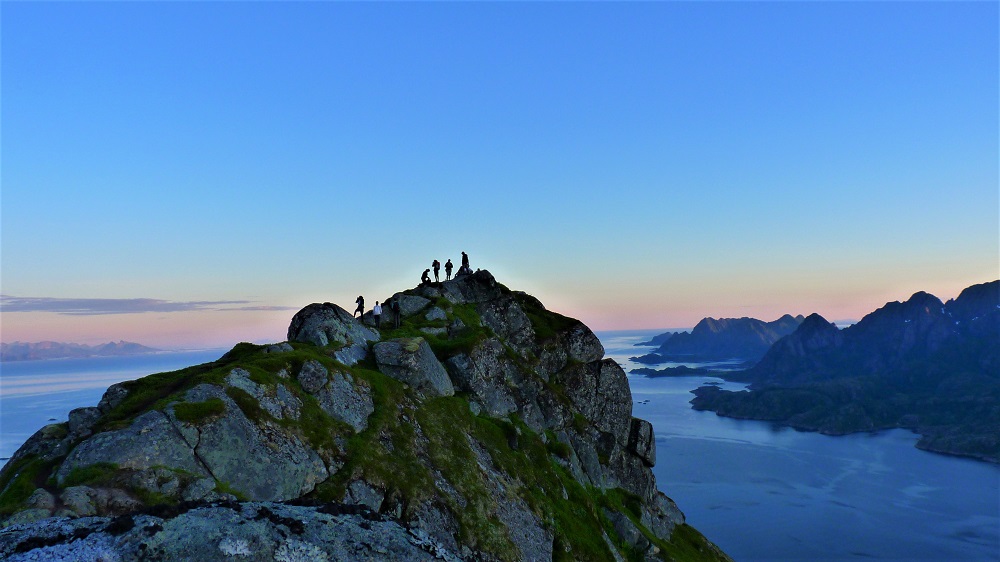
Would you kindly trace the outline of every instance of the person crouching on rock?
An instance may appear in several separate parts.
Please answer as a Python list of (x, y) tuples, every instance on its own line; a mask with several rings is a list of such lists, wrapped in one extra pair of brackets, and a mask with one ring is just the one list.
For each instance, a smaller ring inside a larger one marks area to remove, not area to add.
[(363, 318), (364, 310), (364, 300), (363, 296), (358, 296), (356, 302), (358, 306), (354, 313), (356, 315), (361, 314)]
[(429, 276), (430, 269), (425, 269), (422, 275), (421, 280), (421, 284), (427, 284), (431, 283)]
[(380, 305), (377, 300), (372, 311), (376, 329), (380, 329), (380, 319), (382, 311), (382, 307)]

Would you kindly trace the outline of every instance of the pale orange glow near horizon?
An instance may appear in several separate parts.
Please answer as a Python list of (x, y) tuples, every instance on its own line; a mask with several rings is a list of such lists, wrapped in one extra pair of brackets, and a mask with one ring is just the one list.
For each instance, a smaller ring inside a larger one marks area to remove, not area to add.
[[(940, 280), (922, 285), (916, 282), (896, 286), (888, 282), (876, 290), (859, 282), (838, 287), (799, 288), (789, 285), (779, 291), (748, 283), (735, 288), (703, 287), (703, 291), (672, 291), (654, 283), (635, 283), (627, 288), (599, 290), (595, 287), (562, 282), (555, 284), (514, 278), (514, 283), (505, 283), (510, 289), (519, 290), (518, 283), (524, 283), (528, 292), (540, 299), (547, 309), (581, 320), (595, 331), (654, 329), (689, 329), (706, 317), (752, 317), (771, 322), (784, 314), (807, 315), (815, 312), (832, 321), (855, 321), (892, 301), (903, 301), (919, 290), (933, 294), (943, 301), (954, 298), (967, 286), (992, 280)], [(263, 343), (283, 341), (296, 307), (329, 299), (350, 311), (354, 297), (341, 292), (335, 294), (307, 294), (296, 297), (297, 305), (287, 310), (207, 310), (155, 313), (75, 315), (46, 312), (7, 312), (0, 315), (0, 337), (4, 343), (15, 342), (60, 341), (93, 345), (113, 341), (124, 340), (164, 349), (228, 348), (241, 341)], [(372, 294), (367, 300), (367, 307), (392, 294), (384, 289), (385, 295)]]

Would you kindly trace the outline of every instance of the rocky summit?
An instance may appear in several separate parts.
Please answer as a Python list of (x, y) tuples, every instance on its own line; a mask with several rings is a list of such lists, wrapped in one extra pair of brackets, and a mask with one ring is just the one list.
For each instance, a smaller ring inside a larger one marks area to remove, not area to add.
[(241, 343), (217, 361), (110, 386), (98, 406), (73, 410), (67, 422), (46, 426), (29, 439), (0, 472), (0, 557), (22, 560), (728, 560), (725, 554), (687, 524), (675, 503), (658, 490), (650, 468), (658, 460), (651, 424), (632, 416), (632, 399), (624, 371), (605, 355), (598, 338), (583, 323), (547, 310), (537, 299), (501, 285), (485, 270), (449, 281), (422, 285), (393, 295), (400, 319), (386, 305), (379, 330), (369, 312), (359, 319), (333, 303), (306, 305), (291, 321), (286, 342), (261, 346)]

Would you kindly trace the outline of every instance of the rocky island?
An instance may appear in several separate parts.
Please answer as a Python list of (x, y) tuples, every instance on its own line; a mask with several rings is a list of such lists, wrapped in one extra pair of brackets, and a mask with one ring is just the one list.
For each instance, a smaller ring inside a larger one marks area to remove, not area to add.
[(535, 297), (503, 287), (485, 270), (450, 281), (426, 284), (393, 295), (402, 316), (398, 329), (390, 312), (377, 330), (369, 314), (360, 320), (333, 303), (310, 304), (293, 316), (285, 342), (271, 345), (239, 344), (217, 361), (110, 386), (98, 405), (71, 411), (68, 422), (46, 426), (29, 439), (0, 472), (0, 556), (8, 560), (62, 559), (119, 560), (728, 560), (727, 556), (688, 524), (675, 504), (658, 489), (650, 468), (657, 461), (652, 425), (631, 415), (632, 400), (626, 377), (585, 324), (547, 310)]
[(731, 392), (709, 385), (695, 390), (694, 409), (711, 410), (728, 417), (773, 421), (796, 428), (834, 435), (894, 428), (908, 428), (920, 434), (919, 448), (999, 463), (1000, 458), (1000, 280), (967, 287), (956, 299), (944, 303), (926, 292), (918, 292), (905, 302), (890, 302), (842, 331), (816, 313), (806, 318), (794, 332), (776, 342), (756, 365), (748, 370), (717, 375), (750, 383), (750, 391)]

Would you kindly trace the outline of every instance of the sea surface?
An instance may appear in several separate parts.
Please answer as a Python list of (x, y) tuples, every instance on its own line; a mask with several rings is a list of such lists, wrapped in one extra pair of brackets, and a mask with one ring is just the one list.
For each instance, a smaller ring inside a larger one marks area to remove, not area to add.
[(97, 406), (107, 387), (115, 383), (136, 379), (149, 374), (171, 371), (216, 360), (229, 349), (206, 350), (157, 353), (133, 356), (57, 359), (0, 363), (0, 465), (4, 464), (26, 439), (47, 424), (66, 421), (70, 410), (81, 407)]
[[(902, 430), (834, 437), (777, 427), (769, 423), (729, 419), (690, 409), (691, 390), (709, 381), (728, 389), (742, 389), (743, 385), (705, 376), (662, 378), (628, 375), (635, 403), (633, 414), (653, 423), (657, 446), (657, 464), (653, 469), (659, 488), (675, 500), (692, 524), (738, 561), (767, 560), (1000, 560), (1000, 466), (921, 451), (913, 446), (918, 436)], [(0, 363), (0, 457), (6, 459), (35, 431), (47, 424), (66, 420), (70, 409), (96, 405), (109, 384), (216, 360), (226, 349), (122, 357)], [(627, 360), (651, 349), (632, 345), (663, 331), (598, 332), (608, 354), (627, 370), (641, 366)], [(692, 368), (706, 364), (685, 363)]]
[[(691, 523), (737, 561), (756, 560), (972, 560), (979, 561), (1000, 560), (1000, 465), (922, 451), (913, 447), (919, 436), (904, 429), (833, 437), (779, 427), (767, 422), (730, 419), (690, 409), (691, 390), (711, 381), (730, 391), (744, 389), (745, 385), (707, 376), (660, 378), (628, 375), (634, 403), (633, 415), (652, 422), (657, 444), (657, 464), (653, 469), (659, 488), (676, 502)], [(663, 331), (598, 332), (608, 356), (618, 361), (627, 371), (644, 366), (627, 360), (652, 349), (633, 345)], [(670, 362), (653, 368), (683, 364)], [(682, 363), (692, 368), (706, 364)]]

